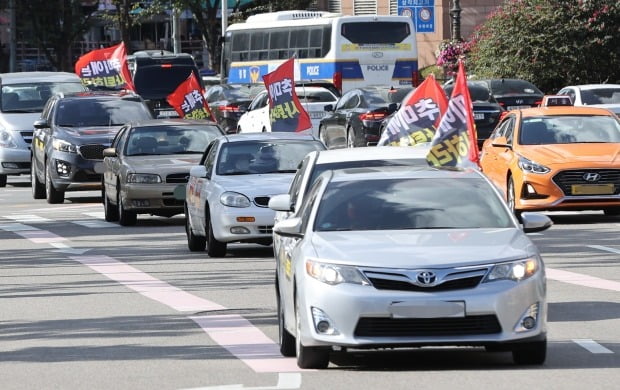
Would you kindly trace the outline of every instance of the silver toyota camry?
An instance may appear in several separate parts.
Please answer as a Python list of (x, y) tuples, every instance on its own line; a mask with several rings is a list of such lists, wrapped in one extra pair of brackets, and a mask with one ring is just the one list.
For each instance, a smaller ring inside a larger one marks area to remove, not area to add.
[(280, 351), (285, 356), (295, 356), (301, 368), (327, 368), (333, 346), (344, 350), (389, 347), (415, 347), (440, 345), (483, 346), (492, 351), (511, 351), (517, 364), (543, 364), (546, 354), (546, 286), (543, 260), (526, 233), (545, 230), (553, 224), (547, 216), (535, 213), (523, 213), (521, 223), (513, 216), (495, 187), (479, 171), (412, 167), (367, 167), (324, 172), (315, 182), (297, 216), (277, 223), (274, 228), (276, 234), (294, 239), (277, 253), (277, 291)]

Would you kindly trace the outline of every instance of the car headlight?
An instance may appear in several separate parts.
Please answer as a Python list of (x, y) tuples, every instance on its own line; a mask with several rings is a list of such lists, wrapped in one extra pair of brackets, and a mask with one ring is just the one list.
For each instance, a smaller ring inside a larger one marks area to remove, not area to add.
[(518, 165), (520, 169), (526, 172), (538, 174), (545, 174), (551, 171), (548, 167), (534, 162), (524, 157), (520, 156), (518, 161)]
[(6, 130), (2, 129), (1, 131), (0, 129), (0, 147), (7, 148), (17, 148), (17, 146), (13, 139), (13, 138), (10, 132)]
[(484, 280), (484, 282), (488, 282), (500, 280), (508, 280), (519, 281), (524, 280), (534, 275), (540, 269), (540, 263), (538, 257), (532, 257), (522, 260), (495, 264)]
[(224, 192), (220, 197), (220, 201), (223, 205), (231, 207), (236, 207), (241, 208), (250, 207), (251, 203), (249, 199), (245, 195), (235, 192)]
[(76, 153), (77, 151), (77, 147), (69, 142), (59, 139), (54, 139), (52, 143), (52, 148), (58, 151), (72, 153)]
[(305, 264), (306, 273), (313, 278), (329, 285), (335, 285), (343, 283), (347, 283), (363, 285), (370, 285), (370, 283), (360, 271), (356, 267), (325, 263), (308, 259)]
[(128, 174), (127, 179), (127, 183), (146, 184), (152, 184), (161, 183), (162, 181), (161, 177), (156, 174), (148, 174), (134, 173), (132, 174)]

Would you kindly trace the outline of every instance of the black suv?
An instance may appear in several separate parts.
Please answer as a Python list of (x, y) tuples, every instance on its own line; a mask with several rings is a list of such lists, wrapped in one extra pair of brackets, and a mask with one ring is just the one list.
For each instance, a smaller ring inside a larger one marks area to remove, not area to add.
[(152, 119), (152, 114), (143, 99), (134, 92), (90, 91), (68, 94), (57, 94), (50, 98), (44, 108), (40, 118), (34, 122), (34, 132), (32, 144), (31, 169), (32, 194), (34, 199), (46, 198), (48, 203), (63, 203), (65, 191), (93, 190), (101, 188), (103, 149), (107, 148), (122, 125), (134, 121)]
[(163, 52), (137, 52), (127, 58), (132, 70), (133, 83), (138, 94), (143, 97), (151, 110), (155, 118), (170, 118), (179, 116), (172, 106), (166, 100), (167, 96), (175, 91), (178, 86), (187, 79), (193, 71), (196, 76), (203, 89), (202, 79), (193, 57), (187, 53), (182, 53), (174, 54)]

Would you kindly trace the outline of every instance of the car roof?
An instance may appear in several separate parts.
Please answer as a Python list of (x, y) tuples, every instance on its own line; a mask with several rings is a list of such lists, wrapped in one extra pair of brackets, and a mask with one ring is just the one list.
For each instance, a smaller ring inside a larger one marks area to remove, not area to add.
[(604, 108), (588, 106), (552, 106), (550, 107), (537, 107), (518, 110), (515, 111), (520, 111), (523, 117), (553, 116), (562, 115), (594, 115), (615, 116), (612, 112)]
[(169, 118), (165, 119), (155, 119), (138, 121), (132, 123), (132, 127), (141, 127), (172, 126), (185, 125), (189, 126), (198, 125), (217, 125), (217, 123), (212, 121), (206, 120), (200, 120), (180, 118)]
[(397, 159), (425, 158), (429, 150), (429, 146), (409, 146), (405, 147), (399, 146), (376, 146), (378, 147), (350, 148), (335, 149), (312, 152), (318, 154), (315, 164), (325, 164), (343, 161), (363, 161), (374, 160)]
[(597, 89), (612, 88), (620, 88), (620, 84), (606, 84), (602, 83), (604, 84), (588, 84), (574, 85), (568, 86), (561, 88), (577, 88), (583, 90)]
[(80, 78), (75, 73), (47, 71), (35, 71), (31, 72), (24, 72), (2, 73), (0, 74), (0, 78), (3, 84), (14, 84), (26, 82), (59, 82), (66, 81), (70, 82), (75, 81), (79, 82)]
[(124, 90), (120, 91), (116, 90), (91, 90), (87, 91), (77, 92), (64, 93), (62, 97), (65, 98), (88, 99), (89, 98), (125, 98), (123, 97), (134, 98), (138, 97), (140, 96), (131, 91)]
[(406, 179), (422, 178), (426, 179), (455, 178), (462, 178), (477, 179), (482, 178), (482, 173), (476, 169), (464, 168), (440, 168), (428, 166), (392, 166), (388, 167), (377, 167), (349, 168), (330, 171), (333, 172), (330, 181), (335, 182), (346, 182), (358, 180)]
[(233, 134), (224, 136), (227, 142), (261, 141), (273, 139), (274, 140), (295, 140), (312, 141), (310, 140), (318, 141), (317, 137), (307, 134), (303, 134), (292, 132), (264, 132), (259, 133), (247, 133)]

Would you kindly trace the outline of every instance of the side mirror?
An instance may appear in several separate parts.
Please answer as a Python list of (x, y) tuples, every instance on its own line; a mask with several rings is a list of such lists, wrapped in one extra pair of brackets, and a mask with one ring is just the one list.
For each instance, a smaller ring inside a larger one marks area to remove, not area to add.
[(279, 194), (281, 195), (276, 195), (270, 198), (268, 205), (269, 208), (278, 211), (288, 212), (292, 211), (290, 201), (290, 194)]
[(543, 231), (551, 227), (553, 224), (552, 220), (547, 216), (543, 214), (539, 213), (531, 212), (523, 212), (521, 215), (521, 219), (523, 227), (524, 233), (530, 233)]
[(324, 106), (324, 111), (329, 112), (335, 111), (334, 110), (334, 106), (331, 104), (329, 104)]
[(206, 168), (204, 165), (198, 165), (193, 167), (192, 167), (189, 172), (191, 177), (205, 178), (207, 177), (207, 173)]
[(494, 139), (493, 140), (491, 144), (492, 146), (497, 147), (506, 147), (511, 148), (511, 145), (509, 145), (507, 140), (505, 137), (501, 136)]
[(103, 151), (103, 157), (117, 157), (116, 149), (111, 147), (112, 148), (105, 148)]
[(303, 237), (303, 233), (301, 231), (301, 218), (289, 218), (291, 219), (286, 219), (276, 223), (273, 229), (274, 233), (284, 237), (301, 238)]
[(43, 129), (48, 128), (50, 127), (48, 123), (45, 119), (38, 119), (40, 120), (36, 120), (33, 124), (33, 127), (37, 129)]

